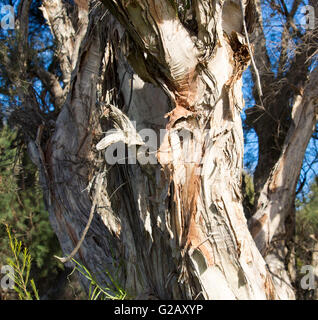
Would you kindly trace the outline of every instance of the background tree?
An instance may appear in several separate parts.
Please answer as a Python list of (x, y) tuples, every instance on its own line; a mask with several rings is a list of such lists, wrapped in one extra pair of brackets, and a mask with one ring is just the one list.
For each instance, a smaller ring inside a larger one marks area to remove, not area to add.
[[(295, 253), (294, 243), (295, 231), (295, 203), (296, 191), (300, 192), (305, 183), (311, 165), (303, 170), (303, 174), (297, 188), (303, 160), (309, 140), (315, 132), (316, 125), (315, 110), (307, 107), (304, 91), (308, 82), (308, 78), (314, 76), (317, 63), (317, 22), (313, 21), (314, 29), (305, 29), (300, 25), (301, 17), (300, 12), (305, 4), (311, 4), (317, 13), (317, 2), (289, 1), (256, 1), (257, 15), (257, 23), (252, 38), (255, 48), (255, 58), (260, 77), (263, 94), (260, 98), (256, 84), (253, 93), (254, 105), (246, 110), (246, 121), (247, 129), (253, 128), (257, 134), (259, 148), (257, 165), (254, 173), (255, 201), (254, 208), (250, 222), (250, 228), (258, 247), (266, 258), (279, 289), (286, 298), (293, 297), (292, 285), (296, 286)], [(313, 106), (316, 105), (316, 92), (312, 89), (310, 94), (313, 98)], [(256, 74), (252, 70), (252, 79), (256, 82)], [(268, 246), (273, 236), (272, 246)]]

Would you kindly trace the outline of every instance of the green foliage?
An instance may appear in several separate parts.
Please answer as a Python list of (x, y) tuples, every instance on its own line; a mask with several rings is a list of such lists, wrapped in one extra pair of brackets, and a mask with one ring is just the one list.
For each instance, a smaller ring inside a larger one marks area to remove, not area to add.
[[(12, 279), (14, 282), (14, 289), (18, 294), (19, 298), (22, 300), (34, 300), (32, 299), (40, 300), (39, 295), (37, 290), (33, 279), (30, 280), (31, 263), (32, 259), (28, 249), (25, 246), (22, 250), (22, 242), (12, 237), (9, 227), (6, 227), (7, 231), (9, 240), (10, 247), (13, 258), (7, 258), (8, 264), (13, 268), (14, 272)], [(33, 290), (31, 292), (29, 287)]]
[(313, 234), (318, 236), (318, 176), (315, 180), (311, 185), (309, 194), (303, 203), (297, 202), (298, 211), (297, 216), (298, 226), (302, 228), (297, 231), (307, 233), (307, 235)]
[[(57, 240), (50, 225), (47, 212), (44, 207), (42, 192), (38, 184), (38, 174), (35, 167), (28, 157), (25, 147), (18, 145), (19, 138), (17, 132), (4, 125), (0, 130), (0, 265), (9, 263), (15, 271), (14, 288), (20, 299), (26, 300), (40, 298), (35, 283), (45, 292), (50, 283), (42, 284), (48, 279), (52, 281), (63, 267), (53, 256), (62, 254)], [(105, 299), (119, 300), (127, 298), (126, 292), (121, 288), (116, 280), (106, 271), (112, 287), (105, 287), (99, 284), (94, 276), (82, 265), (74, 260), (77, 270), (90, 281), (89, 296), (90, 300)], [(7, 226), (10, 226), (10, 232)]]
[(38, 184), (38, 175), (35, 167), (28, 157), (25, 146), (23, 145), (18, 146), (18, 134), (16, 130), (11, 130), (6, 124), (0, 131), (0, 265), (5, 263), (7, 258), (11, 255), (9, 239), (6, 235), (6, 230), (5, 225), (9, 225), (15, 238), (22, 241), (28, 247), (34, 262), (33, 274), (37, 282), (57, 273), (61, 268), (57, 262), (53, 257), (54, 254), (60, 254), (60, 250), (58, 242), (49, 222), (47, 210), (45, 210), (41, 190)]
[[(301, 201), (300, 199), (296, 200), (296, 232), (295, 243), (296, 267), (299, 279), (298, 283), (300, 283), (300, 278), (303, 276), (300, 271), (303, 265), (312, 265), (316, 263), (313, 254), (317, 247), (318, 231), (318, 176), (310, 187), (310, 191), (306, 199)], [(314, 290), (305, 291), (298, 287), (298, 299), (305, 300), (310, 300), (314, 299)]]
[(75, 263), (74, 271), (75, 269), (80, 273), (90, 282), (89, 291), (89, 300), (122, 300), (127, 299), (127, 294), (125, 291), (111, 275), (106, 269), (106, 273), (111, 282), (112, 286), (110, 287), (106, 287), (99, 284), (94, 275), (92, 275), (88, 269), (80, 263), (74, 259), (71, 260)]
[(310, 192), (307, 197), (303, 202), (297, 201), (296, 206), (297, 206), (296, 223), (296, 232), (297, 254), (297, 262), (298, 268), (305, 264), (311, 264), (312, 254), (312, 250), (317, 241), (318, 237), (318, 176), (310, 187)]

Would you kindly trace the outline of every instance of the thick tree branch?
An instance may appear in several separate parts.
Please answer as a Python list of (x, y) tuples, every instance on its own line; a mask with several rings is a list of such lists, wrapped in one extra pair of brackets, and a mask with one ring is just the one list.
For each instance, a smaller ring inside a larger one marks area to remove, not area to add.
[[(57, 47), (56, 54), (60, 61), (60, 67), (62, 71), (64, 84), (68, 86), (71, 76), (71, 74), (75, 67), (79, 51), (80, 45), (86, 33), (88, 21), (88, 10), (87, 3), (84, 5), (78, 5), (77, 15), (72, 16), (68, 11), (66, 5), (60, 0), (45, 0), (40, 8), (42, 11), (43, 15), (46, 20), (57, 43)], [(78, 25), (77, 29), (73, 29), (75, 25)], [(74, 22), (78, 19), (77, 23)]]
[(45, 69), (38, 65), (34, 68), (33, 73), (41, 80), (46, 88), (50, 94), (55, 107), (59, 110), (60, 110), (65, 100), (65, 91), (61, 86), (56, 76), (50, 72), (46, 71)]
[(253, 237), (260, 251), (265, 254), (272, 238), (278, 227), (282, 224), (286, 217), (293, 202), (291, 199), (294, 199), (296, 186), (300, 172), (304, 155), (310, 138), (315, 130), (317, 119), (318, 93), (317, 80), (318, 82), (318, 69), (315, 69), (312, 73), (302, 95), (297, 96), (294, 103), (292, 115), (292, 124), (288, 132), (281, 155), (270, 176), (261, 191), (257, 204), (257, 211), (254, 216), (250, 219), (250, 229)]

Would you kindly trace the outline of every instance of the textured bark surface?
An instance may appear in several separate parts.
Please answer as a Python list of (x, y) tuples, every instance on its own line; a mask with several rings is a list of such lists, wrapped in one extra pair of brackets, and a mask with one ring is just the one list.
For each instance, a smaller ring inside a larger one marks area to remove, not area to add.
[[(41, 141), (41, 127), (36, 141), (29, 143), (30, 153), (40, 169), (51, 221), (65, 253), (69, 254), (78, 242), (85, 227), (93, 202), (97, 203), (93, 222), (76, 257), (94, 273), (100, 281), (109, 282), (105, 269), (134, 297), (147, 297), (151, 295), (162, 299), (277, 299), (272, 279), (249, 231), (242, 207), (241, 185), (243, 146), (243, 138), (240, 114), (243, 106), (241, 77), (250, 60), (249, 50), (242, 32), (242, 17), (240, 3), (236, 1), (195, 2), (193, 15), (198, 26), (192, 29), (178, 17), (170, 1), (104, 1), (105, 5), (120, 23), (100, 5), (93, 7), (88, 15), (88, 6), (78, 1), (77, 26), (68, 20), (63, 3), (58, 0), (46, 0), (42, 6), (53, 33), (63, 48), (59, 56), (65, 84), (65, 102), (57, 119), (53, 136), (44, 145)], [(113, 165), (105, 161), (105, 147), (121, 141), (129, 148), (141, 154), (148, 148), (141, 133), (136, 138), (132, 121), (136, 122), (137, 131), (148, 128), (155, 130), (166, 129), (165, 134), (148, 156), (156, 160), (158, 164), (145, 164), (140, 157), (135, 165), (124, 159)], [(247, 18), (252, 14), (251, 1), (244, 3)], [(301, 112), (294, 115), (296, 127), (303, 122)], [(311, 109), (312, 103), (307, 99), (299, 108)], [(285, 177), (278, 173), (277, 188)], [(107, 130), (115, 128), (114, 134), (104, 137)], [(266, 207), (271, 208), (277, 205), (275, 199)], [(102, 191), (96, 192), (97, 184), (102, 184)], [(79, 37), (73, 38), (74, 31)]]

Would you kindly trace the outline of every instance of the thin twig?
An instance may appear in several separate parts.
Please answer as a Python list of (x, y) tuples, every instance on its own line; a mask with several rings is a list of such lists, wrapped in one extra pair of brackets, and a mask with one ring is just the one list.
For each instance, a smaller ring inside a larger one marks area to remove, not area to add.
[(246, 37), (248, 47), (250, 54), (252, 65), (255, 72), (256, 78), (256, 83), (260, 100), (262, 105), (263, 105), (262, 98), (263, 94), (261, 84), (259, 72), (256, 65), (253, 54), (250, 42), (246, 24), (245, 17), (245, 9), (243, 4), (243, 0), (240, 0), (241, 9), (242, 13), (243, 21), (244, 32)]
[(53, 256), (63, 263), (65, 263), (71, 260), (77, 253), (80, 248), (80, 247), (84, 240), (93, 219), (94, 214), (97, 203), (98, 198), (100, 194), (102, 183), (103, 185), (104, 174), (102, 173), (97, 176), (96, 180), (100, 180), (98, 181), (97, 182), (97, 186), (94, 197), (92, 205), (90, 212), (88, 221), (86, 225), (80, 240), (79, 241), (69, 256), (61, 258), (62, 257), (55, 256)]

